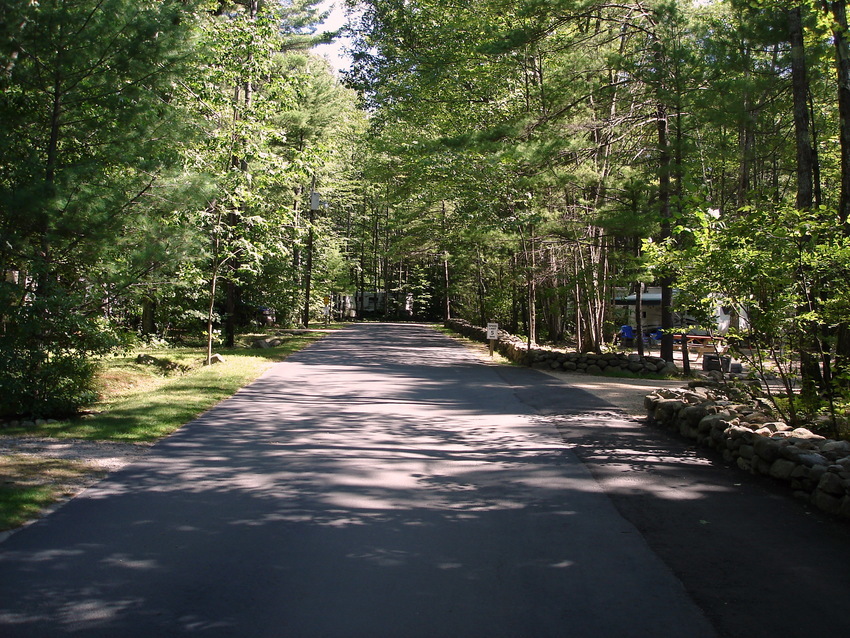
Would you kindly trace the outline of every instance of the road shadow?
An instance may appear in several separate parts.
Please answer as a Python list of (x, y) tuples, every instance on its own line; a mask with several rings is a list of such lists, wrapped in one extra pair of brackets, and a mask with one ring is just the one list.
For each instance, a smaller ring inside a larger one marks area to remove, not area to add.
[[(718, 461), (631, 419), (600, 398), (531, 369), (483, 365), (459, 344), (423, 326), (364, 324), (337, 333), (303, 350), (155, 447), (147, 457), (115, 474), (43, 521), (5, 541), (0, 552), (0, 623), (4, 636), (31, 635), (141, 636), (198, 634), (206, 636), (593, 636), (716, 636), (692, 598), (725, 636), (793, 635), (801, 627), (836, 632), (848, 624), (835, 595), (849, 591), (838, 542), (791, 503), (738, 479)], [(801, 606), (781, 603), (791, 587)]]

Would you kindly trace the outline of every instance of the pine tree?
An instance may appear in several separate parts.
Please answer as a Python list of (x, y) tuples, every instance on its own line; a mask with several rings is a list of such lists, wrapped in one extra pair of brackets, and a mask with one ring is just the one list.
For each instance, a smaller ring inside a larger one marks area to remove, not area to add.
[(174, 80), (185, 62), (194, 22), (194, 3), (180, 0), (58, 0), (13, 7), (5, 2), (1, 36), (4, 73), (0, 79), (0, 146), (5, 150), (0, 160), (0, 265), (3, 271), (16, 273), (17, 282), (3, 284), (0, 321), (4, 326), (0, 347), (6, 360), (19, 362), (3, 370), (0, 413), (33, 412), (40, 401), (44, 411), (62, 412), (91, 397), (91, 391), (76, 392), (74, 375), (85, 387), (92, 371), (85, 355), (104, 351), (110, 341), (90, 318), (100, 315), (111, 284), (140, 273), (115, 272), (122, 261), (132, 268), (134, 246), (126, 240), (135, 220), (166, 211), (170, 183), (166, 178), (182, 167), (179, 138), (187, 139), (182, 113), (174, 104)]

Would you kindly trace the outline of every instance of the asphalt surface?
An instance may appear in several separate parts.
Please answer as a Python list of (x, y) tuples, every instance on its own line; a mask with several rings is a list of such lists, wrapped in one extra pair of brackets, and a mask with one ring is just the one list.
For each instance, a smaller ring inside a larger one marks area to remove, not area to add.
[(662, 432), (641, 425), (593, 395), (530, 369), (486, 365), (448, 338), (425, 326), (361, 324), (334, 334), (275, 366), (264, 377), (154, 447), (151, 453), (0, 544), (0, 636), (87, 636), (499, 637), (653, 637), (849, 635), (848, 526), (813, 513), (763, 482), (730, 468)]

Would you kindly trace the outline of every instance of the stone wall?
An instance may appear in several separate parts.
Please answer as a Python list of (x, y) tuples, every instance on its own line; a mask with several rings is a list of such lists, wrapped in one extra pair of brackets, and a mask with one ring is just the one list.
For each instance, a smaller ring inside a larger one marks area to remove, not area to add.
[[(724, 382), (719, 373), (708, 373), (705, 378), (692, 380), (683, 388), (657, 390), (646, 396), (644, 403), (650, 423), (668, 428), (707, 447), (720, 451), (726, 460), (751, 473), (769, 476), (787, 486), (795, 496), (833, 515), (850, 520), (850, 442), (828, 439), (804, 428), (793, 428), (776, 417), (768, 401), (761, 399), (753, 399), (740, 380), (737, 385)], [(634, 354), (616, 353), (599, 354), (567, 352), (538, 347), (529, 350), (524, 340), (501, 330), (495, 346), (498, 352), (515, 363), (541, 368), (602, 374), (606, 371), (638, 375), (650, 373), (678, 374), (678, 368), (657, 357), (640, 357)], [(487, 342), (486, 330), (462, 320), (450, 320), (445, 326), (473, 340)], [(743, 375), (725, 375), (742, 379)]]
[(768, 476), (788, 486), (796, 496), (827, 512), (845, 518), (850, 518), (850, 442), (831, 440), (803, 428), (793, 428), (775, 417), (766, 401), (750, 399), (747, 393), (721, 382), (694, 379), (687, 388), (656, 390), (644, 399), (649, 421), (678, 432), (682, 435), (721, 452), (726, 460), (749, 472)]
[[(676, 366), (659, 357), (614, 352), (601, 354), (571, 352), (535, 346), (529, 350), (526, 342), (511, 334), (500, 330), (495, 348), (499, 353), (515, 363), (537, 368), (566, 371), (576, 371), (594, 374), (615, 373), (619, 376), (654, 374), (679, 375)], [(456, 319), (445, 322), (447, 327), (473, 340), (487, 342), (487, 333), (485, 328), (477, 327), (463, 320)]]

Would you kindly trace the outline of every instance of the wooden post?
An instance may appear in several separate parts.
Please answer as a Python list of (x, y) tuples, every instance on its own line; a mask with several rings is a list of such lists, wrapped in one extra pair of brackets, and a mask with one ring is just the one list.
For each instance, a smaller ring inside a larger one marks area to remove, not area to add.
[(495, 343), (498, 338), (498, 323), (491, 322), (487, 324), (487, 336), (489, 343), (489, 349), (491, 359), (493, 356), (495, 347)]

